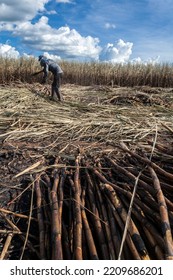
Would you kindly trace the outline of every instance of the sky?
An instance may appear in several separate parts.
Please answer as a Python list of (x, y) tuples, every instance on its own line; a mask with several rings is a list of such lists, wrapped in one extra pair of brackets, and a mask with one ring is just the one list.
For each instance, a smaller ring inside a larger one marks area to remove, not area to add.
[(135, 62), (150, 63), (173, 63), (173, 0), (82, 0), (6, 0), (4, 1), (0, 0), (0, 56), (7, 56), (17, 58), (21, 56), (32, 56), (36, 57), (41, 54), (51, 58), (60, 60), (91, 61), (119, 63)]

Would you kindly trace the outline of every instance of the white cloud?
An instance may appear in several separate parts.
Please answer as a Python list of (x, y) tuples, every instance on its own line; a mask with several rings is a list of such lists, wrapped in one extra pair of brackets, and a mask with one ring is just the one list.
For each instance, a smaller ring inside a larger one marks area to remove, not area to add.
[[(135, 64), (146, 64), (144, 65), (150, 64), (154, 65), (160, 62), (160, 58), (159, 56), (145, 60), (143, 60), (139, 57), (132, 59), (130, 59), (128, 50), (127, 52), (126, 50), (129, 48), (127, 47), (129, 43), (122, 42), (119, 44), (123, 46), (124, 52), (122, 49), (120, 53), (117, 48), (112, 46), (114, 45), (112, 44), (108, 44), (103, 50), (100, 54), (102, 57), (104, 52), (104, 60), (100, 58), (100, 61), (115, 63), (124, 63), (129, 62)], [(8, 42), (5, 44), (0, 44), (0, 57), (10, 58), (14, 58), (15, 59), (19, 58), (20, 56), (19, 52), (13, 47), (8, 44)], [(61, 57), (55, 54), (51, 54), (48, 52), (43, 52), (42, 54), (48, 58), (52, 59), (57, 62), (61, 60)], [(22, 56), (23, 57), (27, 59), (34, 58), (34, 56), (32, 55), (28, 55), (27, 53), (23, 53)], [(127, 48), (124, 48), (125, 46), (125, 44)]]
[(51, 11), (46, 11), (46, 14), (51, 15), (57, 14), (58, 13), (54, 10), (49, 10)]
[(26, 58), (24, 59), (29, 59), (34, 58), (34, 56), (26, 53), (23, 53), (22, 57)]
[(148, 58), (147, 60), (143, 60), (139, 57), (133, 59), (129, 62), (136, 64), (146, 64), (144, 65), (150, 64), (154, 65), (160, 62), (160, 56), (157, 56), (153, 58)]
[(12, 23), (0, 23), (0, 31), (13, 31), (14, 29), (14, 24)]
[[(63, 59), (72, 59), (81, 60), (88, 61), (86, 60), (106, 61), (114, 63), (123, 63), (128, 61), (132, 52), (133, 43), (125, 42), (121, 39), (115, 44), (108, 44), (102, 49), (99, 45), (99, 39), (89, 36), (85, 37), (80, 35), (75, 29), (71, 29), (67, 26), (64, 26), (57, 29), (50, 26), (48, 22), (48, 17), (42, 16), (39, 21), (33, 24), (29, 21), (19, 23), (16, 25), (10, 25), (9, 23), (8, 30), (13, 29), (12, 35), (15, 36), (20, 37), (22, 42), (28, 47), (39, 51), (43, 53), (50, 58), (58, 60)], [(5, 30), (5, 25), (0, 25), (0, 29), (4, 28)], [(14, 50), (12, 47), (11, 51)]]
[(54, 55), (64, 56), (64, 58), (75, 58), (94, 59), (98, 59), (101, 48), (98, 44), (99, 42), (98, 38), (94, 38), (90, 36), (84, 37), (79, 34), (75, 29), (71, 29), (67, 26), (61, 27), (58, 29), (52, 28), (48, 23), (48, 17), (42, 16), (38, 22), (34, 24), (28, 21), (17, 25), (13, 31), (13, 35), (21, 37), (23, 43), (35, 49), (42, 51), (53, 52)]
[(44, 52), (43, 55), (49, 59), (51, 59), (55, 61), (60, 61), (61, 59), (61, 57), (56, 55), (49, 54), (48, 52)]
[[(67, 26), (63, 26), (57, 29), (49, 25), (48, 18), (49, 17), (43, 16), (34, 24), (30, 21), (40, 12), (52, 14), (56, 11), (46, 11), (45, 6), (50, 0), (3, 0), (5, 1), (0, 0), (0, 31), (10, 31), (12, 35), (20, 38), (22, 43), (31, 49), (40, 51), (50, 58), (58, 60), (62, 59), (95, 60), (123, 63), (129, 61), (132, 51), (133, 43), (125, 42), (121, 39), (115, 44), (108, 43), (103, 49), (99, 46), (99, 39), (91, 36), (82, 36), (79, 32), (74, 29), (71, 29)], [(7, 44), (4, 45), (0, 44), (0, 55), (10, 55), (14, 57), (19, 57), (19, 52), (13, 47)], [(112, 28), (116, 28), (115, 24), (108, 22), (105, 23), (105, 28), (109, 29)], [(57, 3), (75, 3), (71, 0), (56, 0)]]
[(10, 58), (18, 58), (19, 56), (19, 52), (13, 47), (7, 44), (0, 44), (0, 55), (1, 57)]
[[(34, 24), (30, 21), (39, 13), (55, 14), (57, 12), (53, 10), (47, 11), (44, 5), (53, 0), (4, 0), (4, 1), (0, 0), (0, 31), (8, 31), (13, 36), (19, 37), (22, 43), (33, 51), (37, 50), (38, 52), (46, 53), (49, 57), (57, 60), (61, 59), (95, 60), (123, 63), (129, 61), (132, 51), (133, 43), (125, 42), (121, 39), (115, 44), (108, 43), (102, 50), (99, 44), (99, 39), (91, 36), (82, 36), (76, 29), (71, 29), (67, 26), (63, 26), (59, 28), (55, 28), (49, 25), (48, 18), (49, 17), (43, 16)], [(3, 45), (1, 43), (0, 55), (11, 55), (17, 57), (19, 56), (19, 52), (13, 47), (12, 47), (7, 43)], [(106, 20), (104, 20), (106, 29), (115, 29), (116, 25)], [(75, 0), (56, 0), (57, 3), (74, 4)], [(147, 0), (152, 2), (155, 0)], [(95, 1), (95, 3), (100, 1)], [(171, 0), (164, 0), (169, 1)], [(103, 27), (103, 20), (102, 25)]]
[(114, 24), (112, 24), (108, 22), (106, 23), (105, 24), (105, 28), (108, 29), (115, 29), (116, 27), (116, 25)]
[(32, 0), (6, 0), (4, 1), (0, 0), (0, 21), (1, 23), (8, 22), (12, 22), (17, 23), (15, 22), (30, 20), (34, 18), (38, 12), (46, 11), (45, 10), (45, 4), (49, 2), (51, 0), (36, 0), (38, 1)]
[(121, 39), (120, 38), (116, 45), (108, 43), (103, 49), (100, 54), (100, 57), (99, 57), (101, 61), (108, 61), (114, 63), (124, 63), (128, 61), (129, 61), (130, 57), (132, 53), (132, 51), (133, 43), (129, 42), (125, 42)]

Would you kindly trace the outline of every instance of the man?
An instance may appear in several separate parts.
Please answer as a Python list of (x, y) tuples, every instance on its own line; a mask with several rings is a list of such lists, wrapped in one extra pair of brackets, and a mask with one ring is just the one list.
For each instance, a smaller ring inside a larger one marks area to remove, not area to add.
[(44, 72), (42, 83), (46, 83), (46, 82), (48, 75), (49, 70), (53, 75), (53, 81), (51, 91), (51, 96), (54, 101), (60, 100), (58, 101), (63, 101), (62, 93), (61, 95), (59, 88), (60, 90), (61, 81), (63, 73), (63, 72), (60, 66), (55, 62), (51, 59), (47, 59), (45, 56), (41, 55), (40, 54), (38, 61), (39, 59), (41, 67), (45, 67), (43, 69), (43, 74)]

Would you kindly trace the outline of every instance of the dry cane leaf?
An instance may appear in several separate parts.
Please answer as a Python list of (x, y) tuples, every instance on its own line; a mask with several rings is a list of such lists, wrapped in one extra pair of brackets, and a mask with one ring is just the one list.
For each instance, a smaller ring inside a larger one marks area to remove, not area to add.
[(43, 163), (42, 159), (41, 161), (39, 161), (30, 166), (21, 172), (14, 176), (14, 178), (16, 178), (24, 174), (25, 174), (39, 166), (39, 165)]

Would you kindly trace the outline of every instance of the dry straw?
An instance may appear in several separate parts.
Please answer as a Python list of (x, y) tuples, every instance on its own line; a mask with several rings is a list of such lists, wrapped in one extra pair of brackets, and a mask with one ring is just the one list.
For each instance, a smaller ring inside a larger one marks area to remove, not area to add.
[(166, 89), (159, 93), (153, 94), (150, 100), (146, 99), (146, 93), (143, 94), (137, 90), (125, 88), (115, 88), (106, 93), (104, 88), (86, 87), (63, 86), (62, 91), (65, 97), (65, 103), (57, 103), (50, 101), (48, 95), (45, 94), (44, 88), (38, 85), (32, 86), (28, 85), (29, 89), (19, 88), (12, 88), (8, 87), (0, 89), (0, 101), (1, 105), (0, 112), (0, 127), (1, 133), (0, 138), (7, 141), (12, 140), (18, 141), (25, 140), (32, 140), (43, 143), (43, 139), (51, 139), (53, 144), (62, 143), (66, 144), (83, 141), (87, 143), (101, 142), (102, 143), (123, 140), (127, 142), (145, 139), (149, 135), (153, 135), (156, 122), (158, 125), (158, 131), (164, 129), (163, 125), (172, 129), (172, 92)]

